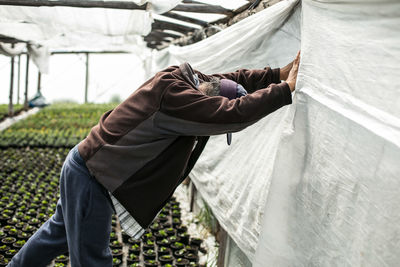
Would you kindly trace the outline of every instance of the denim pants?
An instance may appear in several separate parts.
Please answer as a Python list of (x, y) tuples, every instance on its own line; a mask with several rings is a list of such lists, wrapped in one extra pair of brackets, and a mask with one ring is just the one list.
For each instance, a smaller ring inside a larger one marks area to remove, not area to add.
[(72, 267), (112, 267), (112, 257), (109, 245), (109, 237), (111, 229), (111, 218), (113, 210), (106, 191), (90, 174), (84, 162), (79, 153), (76, 145), (69, 153), (63, 165), (60, 177), (60, 198), (58, 201), (55, 213), (50, 219), (46, 221), (13, 258), (8, 266), (11, 267), (42, 267), (46, 266), (57, 256), (64, 253), (69, 252), (70, 260)]

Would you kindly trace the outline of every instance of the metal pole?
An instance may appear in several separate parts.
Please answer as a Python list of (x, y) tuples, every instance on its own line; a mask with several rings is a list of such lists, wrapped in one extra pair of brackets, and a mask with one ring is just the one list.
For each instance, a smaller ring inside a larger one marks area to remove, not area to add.
[(18, 55), (18, 67), (17, 82), (17, 104), (19, 104), (20, 96), (20, 73), (21, 59), (21, 55)]
[(30, 58), (28, 53), (26, 57), (26, 68), (25, 85), (24, 102), (24, 109), (27, 110), (28, 108), (28, 89), (29, 73), (29, 62)]
[(37, 88), (37, 92), (40, 92), (41, 90), (41, 73), (39, 69), (38, 74)]
[(86, 71), (85, 88), (85, 103), (88, 103), (88, 93), (89, 77), (89, 53), (86, 53)]
[(11, 57), (11, 63), (10, 80), (10, 84), (9, 101), (9, 110), (8, 112), (9, 116), (13, 116), (14, 115), (13, 102), (13, 93), (14, 75), (14, 57)]

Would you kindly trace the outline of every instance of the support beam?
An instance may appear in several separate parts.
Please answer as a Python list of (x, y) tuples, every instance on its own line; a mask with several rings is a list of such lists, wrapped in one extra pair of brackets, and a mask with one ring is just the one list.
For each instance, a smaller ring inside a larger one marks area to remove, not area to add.
[(82, 50), (78, 50), (76, 51), (57, 51), (51, 52), (51, 55), (70, 54), (84, 54), (88, 53), (93, 54), (128, 54), (132, 52), (126, 51), (90, 51)]
[(156, 37), (152, 36), (154, 37), (147, 37), (143, 40), (148, 44), (154, 44), (161, 45), (163, 41), (164, 42), (171, 42), (171, 40), (168, 40)]
[(85, 104), (88, 103), (88, 94), (89, 78), (89, 53), (86, 53), (86, 68), (85, 85), (85, 97), (84, 102)]
[(225, 260), (227, 252), (228, 242), (228, 235), (226, 231), (221, 227), (217, 234), (217, 237), (219, 245), (217, 263), (217, 267), (222, 267), (226, 266), (225, 264)]
[(192, 32), (196, 30), (197, 28), (186, 26), (179, 24), (169, 22), (160, 20), (155, 20), (155, 21), (152, 25), (152, 29), (165, 30), (171, 30), (185, 34), (189, 32)]
[(11, 57), (11, 62), (10, 79), (10, 84), (9, 101), (9, 105), (8, 114), (11, 118), (14, 114), (13, 103), (13, 94), (14, 76), (14, 57)]
[(151, 33), (144, 37), (144, 41), (148, 42), (155, 41), (159, 42), (166, 41), (164, 42), (169, 42), (172, 41), (164, 38), (177, 38), (181, 37), (181, 35), (173, 34), (165, 32), (159, 30), (155, 30), (151, 32)]
[(0, 42), (7, 43), (12, 43), (10, 44), (19, 43), (26, 43), (28, 42), (24, 41), (14, 38), (10, 37), (0, 34)]
[(28, 6), (37, 7), (44, 6), (51, 7), (60, 6), (69, 7), (92, 8), (103, 8), (118, 9), (141, 10), (146, 10), (147, 4), (139, 6), (132, 2), (126, 1), (101, 1), (95, 0), (91, 1), (85, 0), (61, 0), (57, 1), (49, 0), (0, 0), (0, 5), (21, 6)]
[(39, 92), (40, 94), (41, 90), (41, 73), (39, 69), (38, 73), (37, 88), (37, 92)]
[(204, 26), (203, 27), (208, 25), (208, 22), (201, 20), (190, 17), (185, 16), (172, 12), (168, 11), (170, 12), (163, 13), (162, 16), (163, 16), (179, 20), (195, 24), (202, 26)]
[(227, 16), (225, 17), (212, 22), (210, 23), (214, 25), (221, 24), (226, 24), (230, 25), (233, 23), (229, 24), (229, 23), (234, 17), (244, 13), (252, 14), (250, 10), (249, 12), (251, 5), (253, 4), (250, 2), (234, 10), (232, 16)]
[(220, 6), (216, 5), (195, 4), (180, 4), (171, 10), (173, 11), (177, 11), (190, 12), (201, 13), (220, 14), (231, 15), (232, 11), (228, 9), (226, 9)]
[(18, 55), (18, 66), (17, 81), (17, 104), (19, 104), (20, 98), (20, 75), (21, 59), (21, 55)]
[(183, 0), (182, 3), (187, 4), (205, 4), (205, 3), (193, 0)]
[(30, 59), (29, 54), (26, 54), (26, 68), (25, 85), (24, 102), (24, 109), (27, 110), (28, 108), (28, 88), (29, 82), (28, 84), (29, 78), (29, 63)]
[(153, 30), (150, 34), (145, 37), (151, 36), (155, 36), (165, 38), (169, 38), (167, 37), (174, 38), (178, 38), (183, 36), (184, 35), (175, 34), (159, 30)]

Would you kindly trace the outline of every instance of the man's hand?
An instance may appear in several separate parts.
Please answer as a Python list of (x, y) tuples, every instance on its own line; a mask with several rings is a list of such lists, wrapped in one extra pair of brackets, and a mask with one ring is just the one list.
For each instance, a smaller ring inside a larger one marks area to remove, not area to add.
[(292, 93), (295, 89), (296, 81), (297, 79), (298, 69), (300, 61), (300, 51), (298, 51), (297, 55), (294, 61), (292, 62), (293, 64), (286, 80), (290, 88), (290, 89)]
[(292, 68), (293, 64), (294, 61), (290, 62), (289, 64), (284, 67), (280, 68), (280, 80), (282, 80), (286, 81), (288, 77), (289, 73)]

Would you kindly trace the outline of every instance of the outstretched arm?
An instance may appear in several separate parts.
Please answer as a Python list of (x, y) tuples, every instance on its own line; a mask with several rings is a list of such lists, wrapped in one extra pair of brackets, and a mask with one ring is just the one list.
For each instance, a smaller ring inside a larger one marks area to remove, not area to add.
[(248, 93), (252, 93), (260, 89), (268, 87), (271, 84), (279, 84), (282, 80), (287, 82), (293, 93), (297, 77), (297, 73), (300, 60), (300, 50), (296, 57), (292, 62), (285, 66), (281, 68), (272, 69), (268, 67), (261, 69), (255, 69), (251, 70), (245, 69), (241, 69), (234, 72), (227, 73), (221, 74), (205, 75), (198, 72), (198, 75), (204, 80), (209, 80), (211, 76), (217, 77), (221, 79), (229, 79), (234, 81), (242, 85), (246, 89)]
[(222, 79), (227, 79), (232, 80), (242, 85), (246, 89), (248, 93), (252, 93), (258, 90), (263, 88), (267, 88), (270, 84), (274, 83), (276, 84), (280, 83), (280, 68), (274, 69), (267, 67), (263, 69), (251, 69), (253, 70), (245, 69), (241, 69), (234, 72), (219, 74), (206, 75), (199, 73), (198, 74), (202, 80), (210, 80), (211, 76), (216, 77)]

